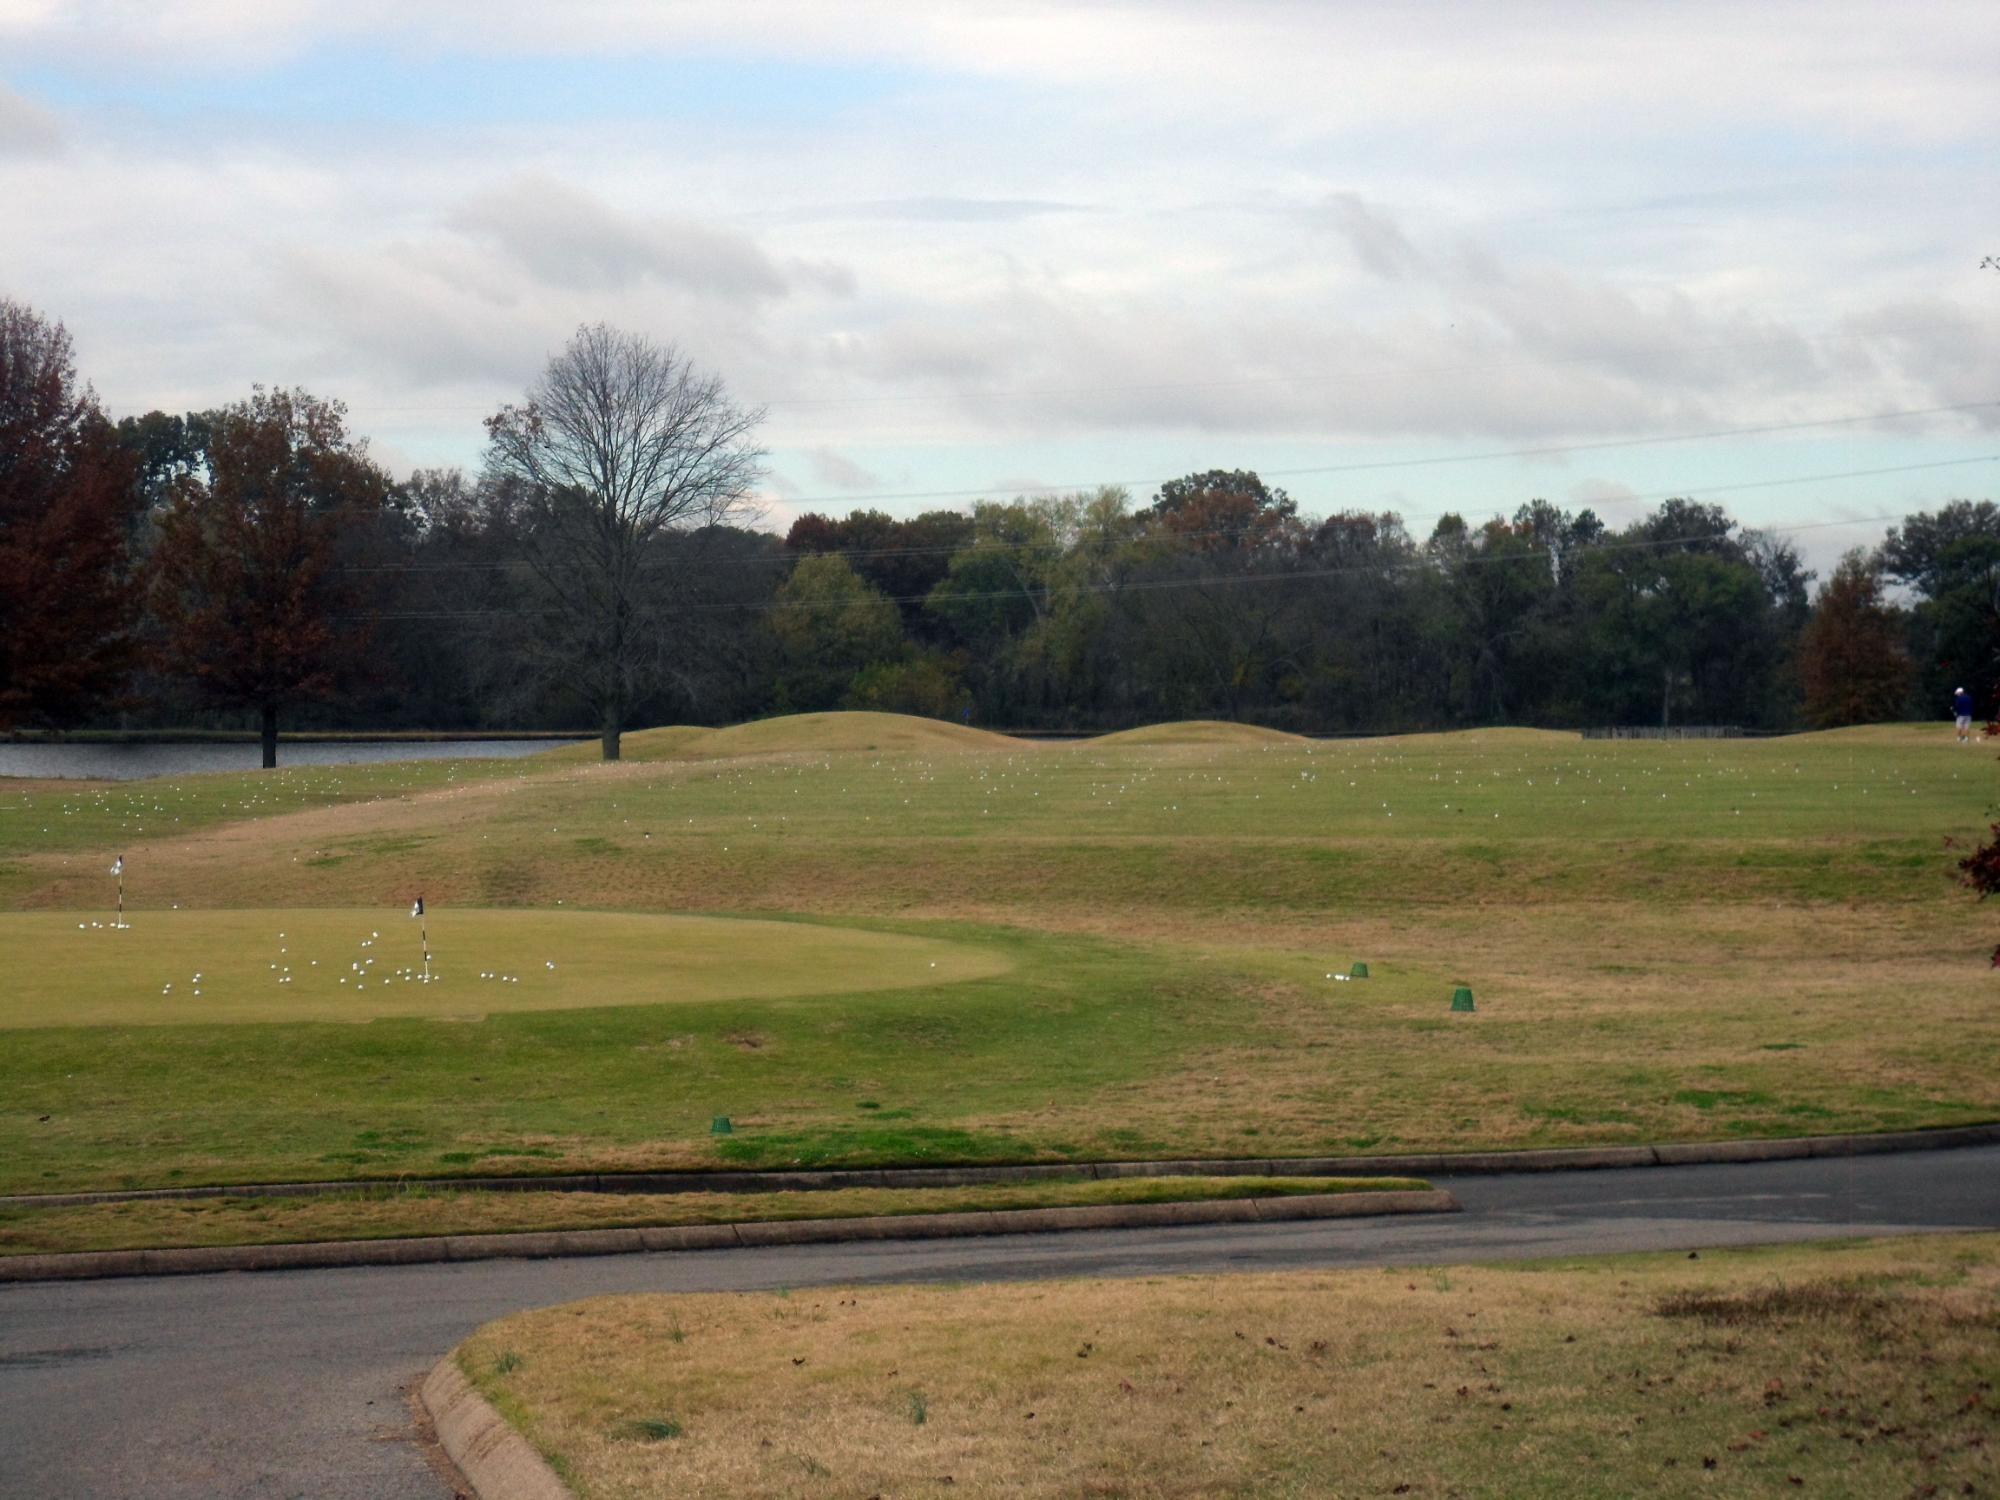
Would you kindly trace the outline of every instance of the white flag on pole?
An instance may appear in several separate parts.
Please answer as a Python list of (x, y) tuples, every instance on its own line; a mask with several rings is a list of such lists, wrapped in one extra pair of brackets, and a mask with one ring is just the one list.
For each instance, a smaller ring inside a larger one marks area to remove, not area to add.
[(108, 872), (115, 876), (120, 876), (123, 872), (123, 861), (122, 855), (115, 858), (113, 865)]
[(415, 900), (409, 915), (412, 919), (421, 918), (424, 914), (424, 907), (423, 900), (420, 895)]

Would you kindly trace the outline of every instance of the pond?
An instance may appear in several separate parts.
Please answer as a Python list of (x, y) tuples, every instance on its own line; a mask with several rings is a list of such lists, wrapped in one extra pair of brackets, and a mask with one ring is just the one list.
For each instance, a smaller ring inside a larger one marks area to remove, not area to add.
[[(0, 777), (65, 778), (128, 780), (162, 776), (259, 769), (261, 747), (255, 740), (240, 742), (56, 743), (0, 743)], [(352, 764), (424, 759), (514, 758), (585, 741), (546, 739), (469, 739), (461, 740), (361, 740), (281, 742), (278, 752), (279, 766)]]

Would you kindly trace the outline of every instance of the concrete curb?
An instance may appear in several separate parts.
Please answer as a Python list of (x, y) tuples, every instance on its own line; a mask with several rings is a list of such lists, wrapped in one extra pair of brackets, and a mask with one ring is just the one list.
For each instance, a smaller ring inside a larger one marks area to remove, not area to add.
[(467, 1235), (289, 1244), (43, 1254), (0, 1258), (0, 1283), (525, 1258), (544, 1258), (1116, 1228), (1270, 1221), (1459, 1211), (1449, 1192), (1413, 1190), (899, 1215), (642, 1228)]
[(52, 1208), (119, 1202), (227, 1197), (309, 1197), (379, 1190), (592, 1192), (641, 1194), (818, 1191), (857, 1187), (962, 1187), (1080, 1177), (1101, 1180), (1174, 1175), (1219, 1176), (1441, 1176), (1743, 1162), (1959, 1148), (2000, 1142), (2000, 1121), (1968, 1125), (1864, 1134), (1710, 1142), (1455, 1153), (1207, 1160), (1200, 1159), (910, 1168), (747, 1171), (687, 1171), (450, 1178), (373, 1179), (0, 1196), (0, 1208)]
[(453, 1355), (447, 1355), (431, 1372), (420, 1387), (420, 1398), (434, 1425), (440, 1445), (480, 1500), (573, 1500), (572, 1492), (533, 1448), (468, 1382)]

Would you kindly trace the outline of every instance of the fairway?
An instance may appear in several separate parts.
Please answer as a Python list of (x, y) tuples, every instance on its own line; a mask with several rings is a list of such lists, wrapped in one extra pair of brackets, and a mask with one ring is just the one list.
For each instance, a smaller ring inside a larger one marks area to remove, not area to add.
[[(2000, 974), (1988, 965), (2000, 918), (1954, 879), (2000, 788), (1992, 752), (1928, 727), (1895, 726), (1759, 740), (1608, 742), (1521, 728), (1327, 742), (1201, 722), (1071, 743), (1035, 743), (886, 715), (855, 713), (633, 735), (623, 765), (555, 751), (488, 772), (437, 764), (0, 789), (0, 1028), (0, 1182), (16, 1190), (467, 1171), (1244, 1157), (1736, 1139), (1954, 1124), (2000, 1116)], [(429, 899), (437, 984), (397, 976), (421, 965), (411, 894)], [(124, 856), (130, 932), (88, 927), (110, 919), (112, 856)], [(1448, 1009), (1461, 983), (1478, 997), (1472, 1014)]]
[(433, 909), (430, 915), (431, 980), (424, 981), (418, 925), (401, 910), (269, 909), (134, 912), (126, 930), (74, 913), (0, 914), (0, 951), (33, 958), (18, 966), (0, 998), (0, 1028), (304, 1021), (366, 1021), (384, 1017), (475, 1017), (502, 1012), (745, 1001), (941, 985), (1003, 973), (1011, 961), (991, 949), (930, 938), (799, 923), (623, 913)]

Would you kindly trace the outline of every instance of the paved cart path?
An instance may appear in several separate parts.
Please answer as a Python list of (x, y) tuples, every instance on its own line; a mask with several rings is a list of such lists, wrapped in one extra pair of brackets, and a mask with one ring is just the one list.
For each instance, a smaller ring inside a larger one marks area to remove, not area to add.
[(1949, 1229), (2000, 1229), (2000, 1146), (1964, 1150), (1758, 1164), (1436, 1179), (1465, 1205), (1463, 1215), (1098, 1232), (539, 1261), (512, 1261), (0, 1286), (0, 1495), (13, 1500), (274, 1500), (447, 1500), (413, 1436), (404, 1392), (440, 1355), (481, 1323), (515, 1310), (616, 1291), (752, 1289), (848, 1282), (964, 1281), (1447, 1262), (1732, 1245)]

